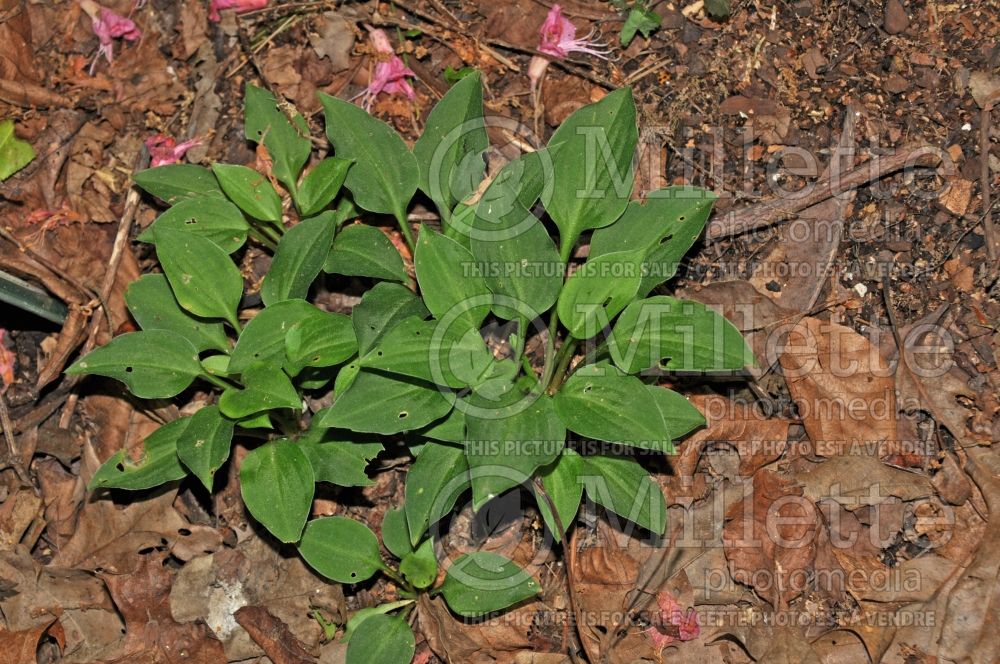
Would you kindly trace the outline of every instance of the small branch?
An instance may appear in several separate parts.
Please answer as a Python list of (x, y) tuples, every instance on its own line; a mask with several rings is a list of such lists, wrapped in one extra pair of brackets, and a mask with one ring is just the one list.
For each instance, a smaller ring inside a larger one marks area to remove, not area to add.
[(2, 425), (3, 433), (7, 448), (8, 463), (15, 471), (21, 482), (29, 486), (33, 486), (29, 476), (23, 465), (23, 461), (14, 436), (14, 428), (10, 417), (5, 398), (0, 391), (0, 425)]
[[(102, 282), (98, 300), (99, 304), (108, 320), (113, 333), (113, 326), (107, 306), (118, 272), (119, 267), (129, 238), (140, 199), (139, 189), (132, 187), (128, 192), (123, 212), (117, 231), (107, 269)], [(85, 355), (93, 349), (96, 344), (102, 316), (95, 314), (90, 322), (87, 339), (80, 351), (81, 355)], [(59, 427), (66, 430), (69, 426), (79, 395), (75, 390), (68, 398), (59, 421)], [(139, 170), (150, 158), (144, 147), (136, 161), (134, 170)], [(80, 378), (78, 374), (70, 378), (74, 387)]]
[(799, 212), (828, 199), (871, 182), (908, 166), (914, 166), (921, 156), (928, 155), (933, 156), (934, 164), (923, 163), (919, 165), (936, 165), (940, 160), (937, 149), (926, 144), (903, 148), (890, 156), (880, 156), (838, 176), (827, 178), (817, 183), (802, 195), (780, 198), (747, 207), (731, 213), (720, 219), (713, 220), (707, 227), (706, 241), (714, 242), (723, 238), (770, 226), (789, 219)]
[(565, 567), (570, 605), (573, 614), (575, 628), (581, 651), (587, 656), (583, 641), (582, 629), (583, 623), (576, 598), (576, 585), (574, 572), (576, 556), (576, 548), (573, 542), (568, 541), (566, 529), (551, 497), (545, 489), (540, 479), (536, 478), (533, 481), (533, 486), (538, 495), (542, 497), (552, 516), (565, 554)]
[(994, 225), (992, 217), (990, 183), (990, 133), (992, 106), (987, 106), (981, 109), (980, 124), (980, 174), (982, 205), (984, 213), (983, 220), (986, 245), (991, 263), (995, 266), (1000, 254), (1000, 238)]

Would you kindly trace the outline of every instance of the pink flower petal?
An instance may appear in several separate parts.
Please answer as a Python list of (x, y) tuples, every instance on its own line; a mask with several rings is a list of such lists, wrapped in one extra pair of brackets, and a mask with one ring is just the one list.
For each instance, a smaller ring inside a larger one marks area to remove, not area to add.
[(151, 157), (150, 168), (178, 163), (187, 151), (196, 146), (201, 144), (201, 140), (197, 138), (177, 144), (175, 139), (158, 133), (144, 141)]
[(576, 28), (570, 21), (563, 16), (560, 4), (554, 4), (550, 10), (540, 30), (540, 39), (538, 51), (547, 55), (560, 59), (567, 57), (572, 52), (582, 52), (606, 59), (607, 53), (604, 45), (596, 42), (589, 42), (586, 37), (582, 39), (576, 39)]
[(369, 28), (369, 38), (375, 51), (383, 58), (377, 62), (367, 88), (364, 92), (364, 107), (368, 109), (375, 97), (380, 94), (402, 95), (411, 100), (415, 98), (415, 91), (407, 77), (417, 76), (395, 53), (385, 32), (379, 29)]
[(646, 633), (657, 647), (661, 648), (675, 641), (687, 641), (697, 638), (700, 634), (700, 625), (697, 612), (691, 607), (685, 611), (673, 596), (668, 592), (662, 592), (657, 595), (660, 624), (677, 626), (676, 636), (673, 635), (673, 629), (668, 633), (654, 625), (647, 629)]
[(91, 18), (93, 31), (99, 40), (99, 47), (91, 68), (92, 73), (97, 60), (102, 54), (110, 64), (114, 60), (113, 43), (114, 38), (120, 38), (130, 41), (135, 41), (141, 38), (142, 33), (132, 20), (122, 16), (105, 7), (98, 4), (92, 0), (80, 0), (79, 4)]
[(267, 6), (269, 0), (211, 0), (210, 5), (209, 19), (215, 23), (221, 20), (220, 10), (229, 9), (233, 9), (237, 14), (262, 9)]

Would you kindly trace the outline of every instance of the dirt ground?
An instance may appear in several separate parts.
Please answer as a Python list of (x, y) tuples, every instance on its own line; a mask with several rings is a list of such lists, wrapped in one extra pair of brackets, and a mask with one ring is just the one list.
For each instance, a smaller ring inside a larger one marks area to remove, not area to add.
[[(569, 557), (545, 536), (530, 500), (514, 496), (468, 527), (480, 544), (516, 559), (543, 584), (537, 599), (489, 619), (463, 623), (438, 599), (420, 600), (415, 662), (554, 664), (564, 662), (1000, 662), (1000, 458), (990, 444), (1000, 439), (1000, 211), (1000, 109), (1000, 3), (908, 0), (733, 0), (729, 18), (710, 18), (699, 3), (650, 2), (662, 25), (623, 48), (618, 39), (626, 12), (607, 2), (563, 2), (564, 16), (609, 48), (607, 59), (579, 54), (551, 62), (537, 92), (527, 76), (550, 0), (398, 0), (391, 2), (272, 1), (263, 8), (211, 22), (207, 0), (109, 0), (103, 4), (137, 22), (142, 38), (114, 41), (114, 63), (99, 58), (90, 19), (76, 1), (0, 0), (0, 121), (10, 118), (38, 157), (0, 185), (0, 269), (41, 287), (68, 307), (61, 325), (0, 304), (0, 360), (12, 358), (13, 374), (3, 393), (5, 443), (0, 456), (0, 662), (343, 662), (344, 647), (322, 624), (343, 625), (354, 611), (398, 598), (395, 585), (382, 581), (346, 586), (326, 582), (252, 523), (241, 502), (236, 469), (247, 448), (239, 442), (214, 495), (190, 479), (145, 492), (88, 492), (85, 485), (99, 464), (120, 448), (133, 449), (159, 423), (204, 404), (204, 393), (148, 405), (130, 398), (112, 381), (70, 379), (61, 372), (79, 353), (132, 328), (123, 289), (158, 264), (148, 245), (126, 241), (113, 257), (116, 236), (127, 218), (133, 240), (163, 209), (131, 187), (130, 173), (148, 164), (144, 141), (155, 134), (201, 141), (184, 156), (190, 163), (255, 163), (253, 145), (244, 140), (241, 101), (246, 82), (262, 85), (301, 110), (316, 137), (324, 137), (317, 91), (349, 99), (364, 91), (374, 61), (365, 26), (384, 27), (415, 74), (415, 100), (383, 94), (371, 110), (413, 141), (451, 73), (469, 66), (483, 72), (488, 115), (516, 120), (516, 128), (490, 130), (497, 154), (510, 157), (526, 145), (539, 147), (571, 112), (621, 86), (632, 86), (639, 113), (640, 140), (635, 197), (673, 183), (706, 187), (721, 195), (708, 229), (666, 291), (721, 307), (763, 360), (751, 383), (671, 378), (707, 414), (708, 426), (678, 444), (677, 455), (649, 459), (671, 507), (667, 534), (658, 543), (621, 529), (602, 510), (585, 509), (576, 522)], [(368, 469), (375, 484), (361, 491), (331, 488), (317, 495), (313, 513), (350, 515), (377, 530), (385, 511), (399, 505), (409, 459), (405, 446), (389, 444)], [(658, 648), (650, 634), (660, 629), (654, 600), (665, 591), (698, 614), (699, 634)], [(362, 285), (355, 278), (327, 277), (316, 299), (330, 310), (348, 311)], [(241, 266), (249, 282), (260, 277), (260, 253), (250, 248)], [(748, 534), (770, 544), (749, 547)]]

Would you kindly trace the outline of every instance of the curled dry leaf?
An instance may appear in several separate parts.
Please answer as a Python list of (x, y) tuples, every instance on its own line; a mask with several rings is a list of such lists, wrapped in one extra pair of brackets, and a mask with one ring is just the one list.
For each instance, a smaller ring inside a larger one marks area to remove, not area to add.
[(40, 638), (47, 632), (56, 639), (61, 649), (65, 644), (65, 638), (61, 625), (54, 617), (46, 622), (27, 630), (12, 632), (0, 628), (0, 664), (25, 664), (36, 661), (36, 651)]
[(827, 499), (835, 501), (851, 511), (867, 506), (880, 504), (893, 497), (906, 501), (915, 500), (933, 495), (934, 489), (929, 479), (924, 475), (888, 466), (875, 458), (866, 456), (833, 457), (808, 472), (794, 474), (794, 479), (804, 486), (804, 495), (813, 501)]
[(122, 575), (106, 574), (102, 576), (126, 624), (126, 634), (109, 664), (128, 664), (137, 660), (161, 662), (165, 664), (225, 664), (227, 660), (222, 644), (202, 622), (179, 623), (172, 617), (169, 600), (172, 577), (164, 563), (165, 554), (152, 554), (141, 557), (133, 574)]
[(789, 331), (780, 359), (786, 382), (816, 453), (822, 456), (837, 456), (850, 453), (877, 456), (886, 444), (898, 441), (895, 384), (891, 370), (868, 339), (847, 327), (813, 318), (804, 318)]
[(260, 656), (266, 652), (251, 635), (237, 623), (234, 613), (243, 606), (262, 606), (288, 629), (290, 634), (307, 650), (317, 647), (323, 635), (322, 629), (309, 615), (310, 609), (319, 608), (336, 622), (347, 618), (341, 585), (327, 581), (309, 569), (299, 557), (286, 557), (262, 539), (254, 536), (237, 545), (235, 549), (224, 549), (211, 555), (194, 558), (181, 568), (173, 585), (170, 599), (172, 614), (179, 621), (204, 620), (217, 637), (222, 640), (229, 660), (236, 661)]
[(123, 624), (102, 582), (90, 573), (47, 566), (43, 568), (23, 547), (13, 552), (0, 554), (0, 587), (14, 590), (0, 595), (0, 609), (5, 617), (8, 629), (15, 632), (33, 629), (50, 616), (57, 616), (66, 637), (62, 655), (72, 661), (89, 662), (118, 641), (122, 633)]
[(766, 470), (756, 472), (743, 500), (735, 504), (727, 511), (723, 537), (726, 556), (734, 579), (752, 587), (775, 608), (784, 607), (803, 591), (803, 582), (812, 568), (816, 554), (816, 536), (820, 526), (819, 515), (812, 501), (804, 498), (802, 490), (792, 481)]
[(739, 474), (745, 477), (753, 476), (756, 471), (780, 457), (786, 446), (788, 437), (788, 429), (792, 422), (782, 418), (768, 418), (750, 405), (715, 395), (695, 395), (690, 400), (706, 416), (707, 427), (697, 431), (681, 444), (681, 453), (676, 465), (678, 475), (693, 476), (701, 453), (708, 447), (722, 445), (734, 447), (740, 457)]

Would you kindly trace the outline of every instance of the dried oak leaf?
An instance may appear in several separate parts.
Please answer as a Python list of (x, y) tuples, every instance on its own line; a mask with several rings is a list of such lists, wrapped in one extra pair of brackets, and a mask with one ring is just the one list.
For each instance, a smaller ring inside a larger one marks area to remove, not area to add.
[(65, 644), (65, 638), (60, 623), (53, 617), (49, 621), (27, 630), (12, 632), (0, 629), (0, 664), (25, 664), (36, 661), (36, 652), (39, 640), (46, 632), (56, 639), (61, 649)]
[(749, 492), (742, 501), (735, 504), (727, 511), (723, 535), (724, 548), (733, 579), (753, 588), (774, 607), (783, 607), (802, 592), (816, 557), (816, 539), (820, 526), (819, 515), (811, 500), (803, 498), (802, 489), (789, 480), (767, 470), (761, 470), (754, 475)]
[(816, 453), (822, 456), (837, 456), (849, 453), (858, 453), (876, 456), (884, 446), (898, 441), (895, 383), (891, 372), (875, 347), (864, 337), (848, 327), (805, 317), (791, 329), (779, 360), (790, 392)]
[(804, 495), (812, 501), (827, 499), (835, 501), (851, 511), (867, 506), (880, 504), (893, 497), (906, 501), (915, 500), (933, 495), (934, 489), (930, 481), (926, 476), (886, 465), (874, 457), (864, 456), (833, 457), (807, 472), (796, 474), (794, 479), (803, 485)]
[(768, 418), (749, 406), (718, 395), (694, 395), (690, 400), (706, 416), (707, 426), (687, 438), (681, 445), (681, 452), (676, 468), (679, 475), (692, 477), (702, 452), (709, 445), (727, 445), (735, 448), (740, 458), (739, 471), (741, 476), (750, 477), (759, 469), (780, 457), (786, 446), (791, 421), (783, 418)]
[(165, 664), (225, 664), (227, 660), (222, 643), (217, 640), (205, 624), (200, 622), (177, 623), (170, 612), (170, 590), (173, 578), (163, 563), (166, 555), (157, 553), (141, 557), (135, 572), (125, 575), (101, 574), (126, 624), (126, 634), (113, 659), (108, 660), (108, 664), (134, 664), (147, 661)]

